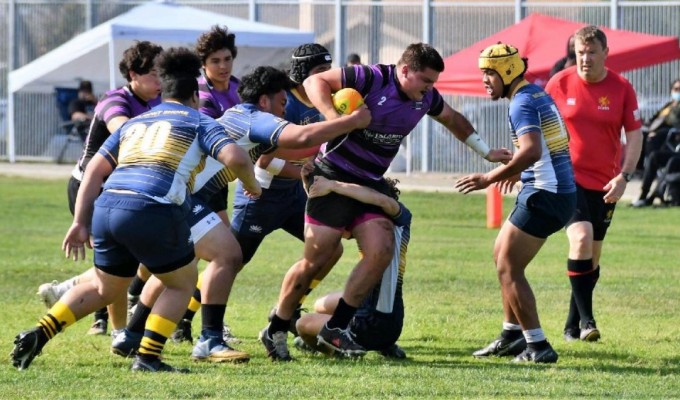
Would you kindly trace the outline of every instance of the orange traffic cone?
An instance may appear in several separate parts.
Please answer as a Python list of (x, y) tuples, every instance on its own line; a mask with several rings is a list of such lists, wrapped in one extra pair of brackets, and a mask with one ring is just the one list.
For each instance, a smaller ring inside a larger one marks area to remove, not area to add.
[(486, 215), (487, 219), (486, 224), (487, 228), (494, 229), (500, 228), (502, 221), (502, 195), (500, 191), (496, 185), (492, 185), (486, 188)]

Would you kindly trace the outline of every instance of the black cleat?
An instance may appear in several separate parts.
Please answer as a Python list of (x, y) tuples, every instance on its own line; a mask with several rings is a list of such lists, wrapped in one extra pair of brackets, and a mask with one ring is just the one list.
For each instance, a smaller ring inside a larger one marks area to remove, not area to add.
[(21, 333), (15, 337), (14, 346), (11, 355), (13, 366), (19, 370), (23, 370), (27, 369), (35, 357), (41, 353), (41, 350), (44, 344), (40, 345), (39, 335), (41, 334), (39, 326), (35, 328)]
[[(302, 310), (303, 311), (307, 312), (307, 309), (303, 308), (296, 308), (290, 321), (290, 324), (288, 330), (294, 337), (298, 337), (299, 335), (297, 331), (296, 324), (301, 317)], [(276, 307), (271, 309), (268, 318), (268, 322), (272, 323), (271, 322), (273, 317), (276, 313)]]
[(268, 328), (266, 327), (259, 333), (259, 339), (263, 344), (267, 352), (267, 355), (274, 361), (291, 361), (294, 359), (290, 356), (287, 344), (287, 332), (279, 331), (281, 332), (276, 332), (270, 337), (268, 333)]
[(558, 355), (548, 343), (546, 348), (538, 350), (528, 347), (520, 354), (511, 361), (518, 363), (526, 363), (530, 362), (537, 363), (556, 363), (558, 359)]
[(152, 372), (162, 372), (183, 373), (187, 373), (190, 371), (187, 369), (175, 368), (161, 361), (160, 359), (156, 358), (150, 361), (148, 360), (143, 360), (141, 357), (137, 356), (131, 367), (131, 371)]
[(347, 357), (351, 358), (364, 356), (366, 353), (366, 349), (355, 342), (349, 329), (343, 330), (339, 328), (328, 328), (327, 324), (325, 324), (317, 335), (318, 345), (323, 345), (334, 350)]
[(396, 343), (385, 349), (379, 351), (380, 354), (384, 357), (390, 359), (406, 359), (407, 357), (405, 351), (399, 346)]
[(486, 347), (473, 352), (473, 357), (482, 358), (493, 356), (501, 357), (504, 356), (516, 356), (526, 349), (527, 346), (525, 338), (522, 336), (516, 339), (506, 339), (500, 336), (492, 342)]
[(576, 327), (572, 327), (568, 328), (565, 328), (564, 333), (564, 337), (565, 341), (570, 342), (578, 341), (580, 338), (580, 328)]
[(193, 340), (192, 333), (191, 329), (192, 321), (187, 319), (183, 319), (179, 321), (177, 326), (175, 330), (172, 334), (170, 338), (174, 343), (180, 343), (186, 341), (193, 345)]

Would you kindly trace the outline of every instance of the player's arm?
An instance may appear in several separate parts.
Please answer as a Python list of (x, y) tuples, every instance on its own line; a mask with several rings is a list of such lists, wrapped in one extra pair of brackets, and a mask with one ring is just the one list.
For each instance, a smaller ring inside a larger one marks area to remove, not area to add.
[(109, 132), (114, 132), (120, 128), (123, 124), (129, 120), (130, 119), (126, 116), (118, 116), (111, 118), (106, 124), (107, 128)]
[(245, 190), (249, 193), (256, 197), (261, 195), (261, 188), (255, 176), (253, 164), (247, 152), (237, 144), (232, 142), (222, 147), (217, 154), (215, 158), (230, 169), (241, 181)]
[(84, 245), (92, 248), (89, 239), (89, 229), (94, 207), (94, 203), (100, 192), (103, 183), (106, 177), (110, 175), (114, 168), (110, 161), (99, 153), (96, 153), (88, 165), (78, 191), (74, 212), (74, 217), (73, 222), (66, 235), (62, 243), (62, 248), (67, 258), (73, 257), (74, 261), (85, 259), (85, 254)]
[(272, 153), (260, 155), (255, 165), (255, 175), (262, 188), (268, 189), (274, 176), (295, 179), (301, 179), (301, 166), (293, 163), (273, 156)]
[(468, 193), (475, 190), (483, 189), (496, 182), (515, 179), (514, 177), (540, 159), (542, 154), (542, 150), (541, 133), (536, 131), (528, 131), (518, 137), (519, 149), (508, 163), (500, 166), (485, 174), (472, 174), (461, 178), (455, 183), (455, 188), (464, 193)]
[(512, 154), (509, 150), (504, 148), (498, 149), (491, 149), (485, 141), (479, 136), (470, 122), (460, 113), (452, 108), (444, 101), (442, 110), (440, 114), (432, 117), (438, 122), (444, 126), (459, 140), (465, 144), (485, 159), (492, 162), (506, 162), (512, 158)]
[(306, 92), (310, 100), (315, 107), (328, 121), (339, 117), (338, 113), (334, 108), (331, 95), (342, 88), (342, 68), (333, 68), (329, 70), (309, 76), (303, 83)]
[(335, 119), (304, 125), (288, 124), (282, 129), (278, 139), (278, 146), (281, 147), (298, 149), (303, 148), (307, 148), (320, 145), (342, 135), (357, 129), (361, 129), (369, 125), (371, 118), (371, 114), (367, 107), (362, 106), (350, 114), (340, 116)]
[(642, 150), (643, 136), (640, 128), (634, 130), (625, 132), (626, 140), (625, 153), (622, 165), (622, 172), (632, 174), (635, 170)]
[(360, 201), (360, 202), (377, 206), (383, 209), (386, 214), (392, 217), (397, 216), (400, 211), (399, 203), (394, 199), (375, 190), (367, 187), (355, 184), (337, 181), (328, 179), (322, 176), (316, 176), (308, 190), (308, 194), (310, 198), (325, 196), (329, 193), (332, 192)]

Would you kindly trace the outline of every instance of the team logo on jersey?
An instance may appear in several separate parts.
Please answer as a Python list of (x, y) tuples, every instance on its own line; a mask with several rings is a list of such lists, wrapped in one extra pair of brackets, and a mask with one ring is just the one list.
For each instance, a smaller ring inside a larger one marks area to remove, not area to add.
[(193, 207), (192, 211), (195, 215), (201, 212), (204, 208), (202, 205), (197, 205)]
[(576, 99), (574, 98), (567, 98), (566, 104), (570, 106), (572, 106), (576, 105)]
[(262, 233), (263, 228), (261, 226), (257, 225), (252, 225), (249, 227), (249, 231), (253, 233)]
[(598, 99), (598, 110), (609, 110), (610, 103), (611, 103), (607, 96), (603, 96)]

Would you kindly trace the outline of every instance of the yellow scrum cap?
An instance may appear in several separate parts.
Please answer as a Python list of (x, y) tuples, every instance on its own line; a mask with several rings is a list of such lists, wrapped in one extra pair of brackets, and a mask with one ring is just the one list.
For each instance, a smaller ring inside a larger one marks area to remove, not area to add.
[(518, 50), (514, 47), (500, 42), (484, 49), (481, 53), (479, 59), (479, 69), (488, 69), (496, 71), (502, 79), (504, 85), (510, 85), (513, 80), (525, 72), (526, 68), (524, 61), (520, 58)]

